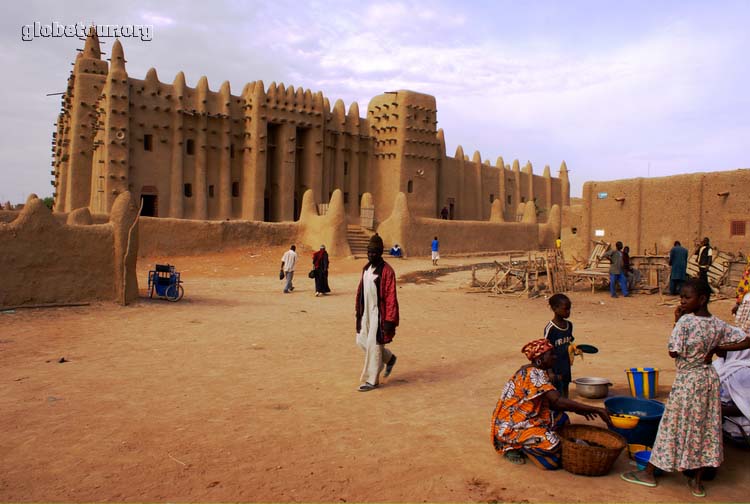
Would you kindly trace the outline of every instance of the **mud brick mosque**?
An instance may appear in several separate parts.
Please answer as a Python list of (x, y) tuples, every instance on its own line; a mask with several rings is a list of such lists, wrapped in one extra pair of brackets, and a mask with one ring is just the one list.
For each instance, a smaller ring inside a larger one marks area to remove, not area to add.
[(171, 84), (161, 83), (153, 67), (142, 80), (128, 76), (123, 49), (119, 41), (114, 42), (109, 63), (103, 59), (97, 35), (91, 32), (77, 56), (63, 98), (52, 146), (55, 212), (69, 212), (86, 206), (94, 214), (108, 214), (119, 194), (129, 190), (143, 205), (141, 215), (202, 220), (294, 221), (299, 217), (303, 193), (311, 188), (316, 204), (326, 204), (336, 188), (343, 192), (347, 218), (354, 223), (359, 217), (363, 194), (370, 193), (375, 219), (379, 221), (390, 215), (396, 195), (403, 191), (414, 216), (437, 217), (444, 206), (455, 220), (489, 220), (493, 201), (500, 200), (503, 220), (515, 222), (519, 204), (534, 201), (542, 223), (545, 219), (544, 213), (554, 205), (569, 205), (569, 180), (564, 161), (556, 179), (546, 166), (542, 176), (535, 175), (529, 162), (522, 169), (516, 160), (509, 166), (499, 157), (494, 166), (477, 152), (470, 159), (459, 146), (454, 157), (446, 156), (443, 130), (437, 129), (437, 105), (434, 96), (406, 90), (387, 92), (371, 99), (363, 118), (355, 101), (347, 111), (341, 99), (333, 104), (320, 92), (273, 83), (267, 89), (262, 81), (248, 82), (237, 96), (225, 81), (216, 92), (210, 90), (206, 77), (201, 77), (195, 89), (187, 86), (183, 72), (178, 73)]

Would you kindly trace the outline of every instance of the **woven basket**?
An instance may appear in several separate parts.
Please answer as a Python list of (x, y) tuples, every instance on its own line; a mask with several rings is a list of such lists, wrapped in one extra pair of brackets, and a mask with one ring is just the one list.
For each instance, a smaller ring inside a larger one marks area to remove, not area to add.
[[(599, 476), (607, 474), (627, 443), (624, 437), (614, 432), (602, 428), (585, 425), (571, 425), (564, 426), (561, 432), (562, 452), (562, 464), (564, 469), (574, 474), (593, 476)], [(589, 443), (594, 443), (600, 446), (589, 446), (576, 443), (576, 439), (585, 441)]]

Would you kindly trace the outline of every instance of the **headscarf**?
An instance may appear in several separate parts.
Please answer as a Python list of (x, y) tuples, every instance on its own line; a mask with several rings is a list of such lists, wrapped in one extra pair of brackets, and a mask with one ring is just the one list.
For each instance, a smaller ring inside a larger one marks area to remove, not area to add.
[(539, 357), (548, 351), (553, 349), (552, 344), (546, 339), (542, 338), (542, 339), (533, 340), (525, 345), (521, 350), (531, 362), (532, 362)]

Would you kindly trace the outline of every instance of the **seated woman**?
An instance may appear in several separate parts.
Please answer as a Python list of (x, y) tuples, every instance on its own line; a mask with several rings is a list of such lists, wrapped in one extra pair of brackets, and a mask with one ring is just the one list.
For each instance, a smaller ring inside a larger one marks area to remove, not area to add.
[(723, 356), (722, 352), (718, 352), (719, 358), (712, 363), (719, 375), (720, 385), (720, 394), (722, 405), (723, 429), (726, 434), (739, 441), (750, 442), (750, 387), (750, 349), (746, 350), (725, 352)]
[(401, 258), (403, 254), (402, 250), (397, 243), (390, 249), (389, 253), (391, 256)]
[(493, 444), (497, 452), (502, 452), (507, 460), (516, 464), (523, 464), (527, 455), (539, 467), (545, 469), (557, 469), (561, 467), (561, 442), (556, 432), (569, 421), (564, 411), (571, 411), (590, 419), (598, 416), (609, 424), (610, 420), (606, 410), (563, 398), (552, 384), (547, 374), (547, 370), (552, 368), (555, 358), (552, 345), (545, 339), (538, 339), (527, 344), (521, 349), (531, 363), (521, 367), (506, 384), (493, 414), (491, 430)]

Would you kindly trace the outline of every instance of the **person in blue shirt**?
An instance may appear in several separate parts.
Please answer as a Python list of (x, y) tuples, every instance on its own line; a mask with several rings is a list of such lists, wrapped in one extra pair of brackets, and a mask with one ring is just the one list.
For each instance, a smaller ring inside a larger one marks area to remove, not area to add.
[(572, 303), (566, 295), (557, 293), (551, 296), (548, 301), (555, 317), (547, 324), (544, 330), (544, 336), (554, 347), (553, 352), (556, 358), (552, 367), (548, 372), (551, 381), (562, 397), (569, 398), (569, 385), (571, 381), (571, 362), (569, 354), (569, 347), (574, 341), (572, 324), (568, 319), (571, 312)]
[(669, 264), (671, 268), (670, 277), (669, 290), (671, 295), (678, 295), (684, 282), (686, 281), (687, 277), (688, 249), (682, 247), (680, 241), (675, 241), (673, 247), (669, 253)]
[(394, 246), (390, 249), (389, 254), (394, 257), (402, 258), (403, 256), (403, 252), (401, 248), (400, 248), (398, 244), (394, 244)]
[(436, 235), (431, 243), (432, 261), (433, 266), (437, 266), (439, 258), (439, 243), (438, 238)]

